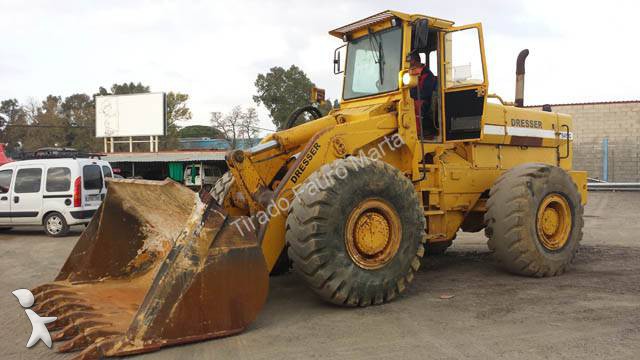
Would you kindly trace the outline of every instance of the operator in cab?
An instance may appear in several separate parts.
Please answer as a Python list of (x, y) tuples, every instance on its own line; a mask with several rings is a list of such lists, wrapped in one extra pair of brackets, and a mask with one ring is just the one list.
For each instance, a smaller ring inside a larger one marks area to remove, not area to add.
[(432, 109), (432, 103), (433, 93), (436, 89), (437, 82), (435, 76), (427, 66), (421, 62), (420, 54), (415, 51), (409, 54), (410, 70), (411, 75), (419, 76), (418, 86), (410, 90), (411, 96), (414, 100), (415, 111), (418, 131), (423, 131), (423, 136), (437, 136)]

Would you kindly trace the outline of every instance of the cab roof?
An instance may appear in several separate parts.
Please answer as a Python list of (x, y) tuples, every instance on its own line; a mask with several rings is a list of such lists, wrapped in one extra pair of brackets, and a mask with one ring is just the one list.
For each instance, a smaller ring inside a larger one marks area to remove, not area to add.
[(389, 10), (387, 10), (330, 31), (329, 34), (342, 39), (344, 35), (349, 34), (361, 29), (369, 27), (373, 25), (389, 21), (394, 18), (398, 18), (405, 21), (413, 21), (417, 19), (428, 19), (431, 27), (446, 29), (453, 26), (454, 22), (452, 21), (427, 16), (415, 14), (412, 15), (400, 12)]

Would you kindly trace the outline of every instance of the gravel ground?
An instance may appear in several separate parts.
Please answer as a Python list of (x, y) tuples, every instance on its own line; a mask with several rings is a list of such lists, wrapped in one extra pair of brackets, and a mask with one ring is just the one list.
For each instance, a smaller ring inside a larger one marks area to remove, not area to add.
[[(304, 358), (349, 359), (405, 358), (410, 359), (640, 359), (640, 193), (592, 193), (586, 211), (584, 239), (572, 270), (558, 278), (532, 279), (506, 274), (498, 268), (486, 248), (486, 241), (482, 234), (461, 234), (453, 247), (443, 256), (427, 258), (409, 290), (396, 301), (385, 305), (359, 309), (346, 309), (325, 304), (304, 287), (294, 274), (272, 278), (269, 299), (262, 313), (249, 330), (238, 336), (170, 348), (138, 357), (148, 359), (198, 359), (202, 358), (239, 359), (297, 359)], [(30, 288), (54, 277), (74, 244), (81, 228), (62, 239), (47, 238), (38, 228), (24, 228), (0, 234), (0, 359), (65, 359), (70, 357), (48, 350), (41, 342), (31, 350), (24, 347), (30, 333), (29, 321), (10, 291), (23, 287)]]

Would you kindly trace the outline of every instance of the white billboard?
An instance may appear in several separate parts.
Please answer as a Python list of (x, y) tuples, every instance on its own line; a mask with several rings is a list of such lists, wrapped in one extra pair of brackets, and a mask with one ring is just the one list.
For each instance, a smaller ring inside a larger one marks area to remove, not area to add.
[(118, 137), (141, 136), (157, 136), (166, 134), (166, 102), (164, 93), (145, 93), (143, 94), (111, 95), (105, 96), (96, 96), (95, 100), (96, 104), (96, 137)]

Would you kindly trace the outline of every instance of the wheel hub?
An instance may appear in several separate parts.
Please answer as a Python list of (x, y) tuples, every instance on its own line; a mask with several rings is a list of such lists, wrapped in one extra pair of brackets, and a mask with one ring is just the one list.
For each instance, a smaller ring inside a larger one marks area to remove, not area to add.
[(537, 217), (537, 227), (539, 240), (545, 248), (552, 251), (561, 249), (565, 245), (568, 240), (570, 233), (572, 221), (572, 217), (570, 207), (567, 201), (562, 195), (556, 194), (550, 194), (544, 198), (539, 207)]
[(49, 229), (52, 233), (56, 233), (60, 232), (62, 228), (62, 224), (61, 220), (57, 217), (53, 216), (48, 219), (47, 224), (47, 225)]
[(370, 211), (361, 215), (358, 219), (355, 225), (355, 245), (359, 251), (367, 255), (373, 255), (383, 250), (388, 242), (389, 234), (389, 225), (386, 219), (381, 214)]
[(366, 269), (376, 269), (381, 267), (391, 260), (398, 250), (400, 240), (401, 228), (399, 217), (393, 208), (387, 203), (378, 199), (369, 199), (364, 201), (355, 208), (348, 217), (345, 235), (345, 244), (350, 258), (359, 266)]

